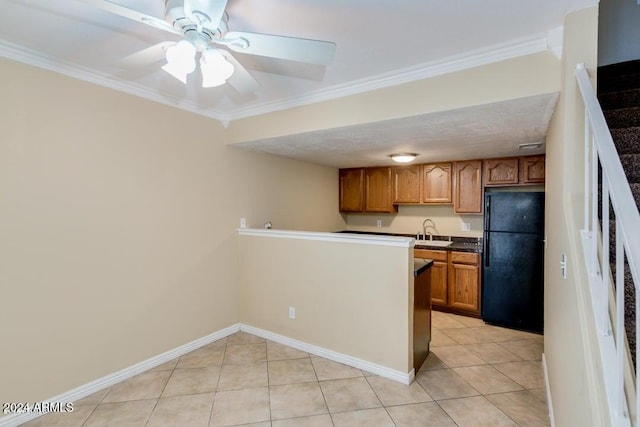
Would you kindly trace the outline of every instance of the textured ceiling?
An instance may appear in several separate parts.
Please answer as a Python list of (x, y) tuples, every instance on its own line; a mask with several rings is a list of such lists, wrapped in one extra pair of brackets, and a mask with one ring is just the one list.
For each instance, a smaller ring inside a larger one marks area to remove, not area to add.
[(546, 131), (557, 100), (558, 94), (547, 94), (473, 107), (358, 125), (235, 144), (234, 146), (288, 157), (314, 163), (337, 167), (377, 166), (394, 164), (388, 155), (399, 152), (410, 152), (420, 154), (415, 162), (425, 162), (513, 156), (544, 153), (544, 144), (537, 150), (519, 150), (519, 144), (540, 142), (544, 143)]

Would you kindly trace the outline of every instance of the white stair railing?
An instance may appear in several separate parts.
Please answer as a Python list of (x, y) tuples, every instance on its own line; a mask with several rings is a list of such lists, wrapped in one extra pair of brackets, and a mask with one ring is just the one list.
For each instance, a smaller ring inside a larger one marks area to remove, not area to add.
[[(637, 236), (640, 231), (640, 216), (627, 179), (588, 73), (583, 64), (579, 64), (575, 72), (584, 105), (585, 116), (585, 199), (584, 228), (582, 232), (583, 247), (598, 335), (598, 341), (612, 426), (639, 426), (637, 417), (640, 413), (640, 376), (636, 375), (634, 380), (629, 380), (629, 375), (625, 376), (625, 371), (634, 373), (634, 368), (630, 365), (625, 337), (625, 309), (624, 294), (625, 272), (624, 259), (628, 262), (635, 289), (635, 311), (636, 315), (635, 336), (636, 346), (640, 345), (640, 332), (637, 321), (640, 311), (638, 286), (640, 282), (640, 240)], [(609, 214), (611, 207), (615, 215), (615, 266), (612, 272), (610, 265), (610, 247)], [(610, 310), (611, 273), (615, 278), (615, 299), (611, 305), (615, 310)], [(639, 362), (640, 348), (636, 348), (636, 366), (640, 366)], [(602, 197), (601, 205), (598, 198), (600, 184)], [(627, 402), (632, 394), (634, 402)], [(629, 405), (636, 406), (629, 412)], [(601, 222), (597, 212), (601, 212)]]

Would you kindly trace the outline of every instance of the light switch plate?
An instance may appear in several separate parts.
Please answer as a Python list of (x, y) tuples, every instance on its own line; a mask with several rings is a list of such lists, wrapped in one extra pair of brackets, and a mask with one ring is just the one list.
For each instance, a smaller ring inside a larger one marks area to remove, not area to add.
[(471, 225), (470, 223), (462, 222), (461, 225), (461, 231), (471, 231)]
[(240, 228), (246, 228), (247, 226), (246, 222), (246, 218), (242, 217), (244, 218), (240, 218)]

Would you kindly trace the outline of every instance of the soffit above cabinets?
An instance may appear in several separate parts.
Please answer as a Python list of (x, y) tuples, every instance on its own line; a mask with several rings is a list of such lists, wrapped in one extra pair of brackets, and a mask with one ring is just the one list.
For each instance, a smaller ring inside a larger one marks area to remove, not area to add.
[[(422, 163), (480, 158), (507, 157), (540, 154), (545, 152), (544, 142), (547, 129), (558, 98), (558, 93), (546, 94), (472, 107), (364, 124), (283, 136), (233, 144), (233, 146), (292, 158), (307, 162), (341, 168), (391, 165), (395, 163), (387, 155), (398, 152), (409, 152), (419, 154), (414, 163)], [(532, 150), (520, 150), (519, 144), (542, 142), (542, 147)]]

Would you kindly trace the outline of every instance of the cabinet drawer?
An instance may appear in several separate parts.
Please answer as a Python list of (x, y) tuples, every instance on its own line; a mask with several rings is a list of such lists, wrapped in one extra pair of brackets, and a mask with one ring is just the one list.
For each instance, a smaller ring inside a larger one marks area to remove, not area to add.
[(432, 259), (435, 261), (442, 261), (447, 262), (447, 251), (435, 250), (418, 249), (414, 249), (414, 257), (419, 258)]
[(475, 265), (479, 264), (479, 254), (470, 252), (453, 252), (453, 250), (450, 254), (452, 263), (467, 264)]

